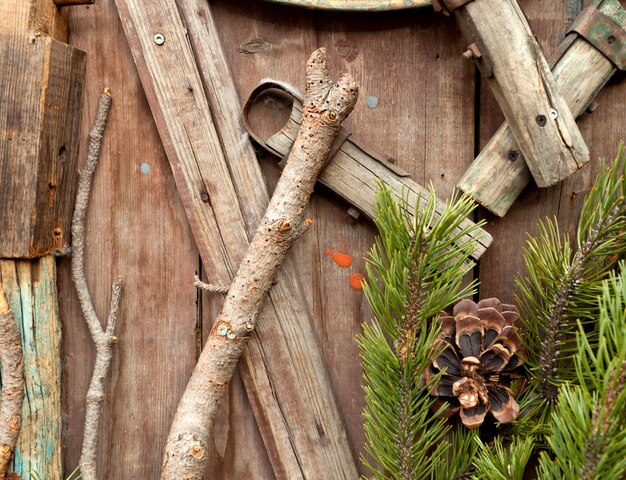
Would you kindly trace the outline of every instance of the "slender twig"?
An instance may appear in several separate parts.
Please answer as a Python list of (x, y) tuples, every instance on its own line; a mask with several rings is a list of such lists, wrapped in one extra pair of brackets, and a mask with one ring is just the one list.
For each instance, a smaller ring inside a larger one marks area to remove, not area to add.
[(268, 207), (226, 297), (223, 308), (211, 332), (178, 407), (166, 445), (161, 479), (168, 480), (201, 479), (207, 464), (209, 448), (212, 440), (215, 417), (224, 398), (238, 362), (255, 327), (257, 315), (289, 248), (311, 223), (311, 219), (305, 219), (305, 211), (316, 180), (321, 171), (341, 123), (353, 108), (357, 98), (357, 88), (349, 75), (344, 75), (335, 86), (330, 79), (327, 68), (327, 57), (324, 48), (313, 53), (306, 66), (306, 90), (302, 123), (287, 162)]
[(79, 464), (84, 480), (96, 480), (96, 465), (97, 443), (105, 394), (105, 382), (111, 362), (113, 345), (118, 340), (114, 334), (121, 292), (121, 280), (116, 281), (112, 287), (111, 303), (108, 318), (104, 329), (96, 314), (86, 280), (84, 268), (84, 241), (85, 219), (93, 177), (99, 158), (102, 138), (112, 99), (109, 91), (106, 87), (100, 98), (97, 112), (94, 124), (89, 134), (89, 145), (85, 166), (79, 173), (79, 180), (72, 226), (72, 276), (80, 303), (81, 309), (96, 348), (96, 358), (92, 377), (86, 398), (86, 409), (83, 442)]
[(24, 370), (22, 349), (19, 330), (6, 299), (1, 280), (0, 281), (0, 359), (2, 382), (2, 389), (0, 393), (0, 480), (5, 479), (10, 464), (21, 427), (22, 415), (22, 405), (24, 397)]

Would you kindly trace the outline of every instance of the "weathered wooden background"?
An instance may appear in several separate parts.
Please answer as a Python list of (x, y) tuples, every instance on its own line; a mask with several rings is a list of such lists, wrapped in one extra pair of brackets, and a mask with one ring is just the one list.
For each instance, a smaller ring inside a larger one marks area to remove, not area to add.
[[(94, 6), (71, 7), (71, 44), (88, 52), (86, 91), (81, 150), (103, 85), (111, 88), (114, 100), (94, 187), (87, 228), (86, 267), (96, 309), (101, 316), (107, 311), (112, 280), (121, 275), (124, 286), (116, 350), (104, 416), (99, 470), (106, 479), (158, 479), (162, 450), (173, 414), (196, 358), (199, 332), (207, 333), (221, 299), (196, 293), (192, 277), (200, 268), (199, 256), (120, 23), (113, 0), (98, 0)], [(504, 119), (490, 93), (478, 82), (473, 65), (461, 59), (464, 43), (453, 21), (426, 9), (392, 13), (352, 14), (323, 13), (251, 0), (210, 1), (240, 97), (244, 99), (261, 78), (272, 77), (303, 87), (303, 66), (310, 53), (318, 46), (328, 47), (333, 74), (348, 70), (359, 81), (361, 97), (347, 124), (356, 138), (392, 157), (422, 185), (432, 182), (441, 198), (449, 195), (462, 172)], [(361, 423), (362, 400), (358, 354), (354, 338), (371, 315), (362, 293), (349, 288), (349, 275), (364, 271), (364, 260), (376, 231), (366, 220), (355, 220), (346, 213), (349, 205), (320, 187), (309, 210), (316, 223), (291, 252), (299, 267), (300, 279), (314, 318), (355, 456), (361, 453), (364, 439)], [(514, 274), (523, 268), (521, 248), (540, 217), (555, 216), (570, 230), (601, 158), (612, 158), (626, 130), (626, 77), (615, 77), (598, 97), (599, 109), (578, 121), (592, 154), (592, 164), (554, 188), (540, 190), (530, 186), (504, 219), (482, 213), (495, 240), (475, 271), (481, 280), (480, 294), (511, 302), (515, 293)], [(70, 281), (69, 259), (61, 259), (58, 279), (60, 310), (63, 326), (63, 394), (65, 465), (69, 472), (78, 464), (85, 396), (95, 354)], [(272, 470), (240, 380), (231, 387), (229, 404), (223, 410), (211, 463), (212, 479), (273, 478)], [(582, 1), (519, 0), (548, 59), (555, 50), (573, 12)], [(348, 269), (339, 267), (324, 252), (332, 247), (353, 256), (355, 262)], [(261, 155), (260, 159), (269, 185), (277, 179), (276, 159)]]

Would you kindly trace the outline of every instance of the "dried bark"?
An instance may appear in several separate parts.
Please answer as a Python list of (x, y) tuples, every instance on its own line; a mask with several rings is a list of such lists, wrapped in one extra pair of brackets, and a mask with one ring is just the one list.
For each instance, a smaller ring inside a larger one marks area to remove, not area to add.
[(231, 285), (222, 310), (214, 325), (178, 407), (166, 445), (161, 476), (163, 480), (201, 479), (206, 467), (209, 443), (213, 435), (214, 419), (227, 391), (238, 361), (255, 327), (256, 318), (284, 257), (295, 240), (306, 231), (312, 221), (304, 218), (304, 213), (317, 178), (323, 167), (327, 156), (341, 123), (352, 110), (356, 102), (358, 90), (349, 74), (343, 74), (338, 83), (333, 85), (329, 77), (325, 49), (318, 49), (311, 56), (306, 67), (306, 86), (303, 121), (281, 177), (258, 229)]
[(2, 377), (2, 389), (0, 393), (0, 479), (5, 480), (21, 427), (22, 417), (22, 405), (24, 397), (24, 370), (22, 349), (20, 339), (20, 332), (7, 302), (1, 280), (0, 283), (0, 361)]
[(100, 98), (95, 121), (89, 136), (89, 143), (87, 159), (84, 167), (79, 173), (79, 180), (72, 226), (72, 276), (79, 299), (81, 309), (96, 348), (96, 358), (92, 377), (86, 398), (86, 410), (82, 449), (79, 464), (83, 480), (96, 480), (96, 465), (97, 443), (105, 394), (105, 382), (111, 362), (113, 345), (118, 341), (114, 333), (121, 292), (121, 280), (113, 284), (109, 314), (105, 329), (102, 325), (95, 312), (85, 277), (84, 266), (84, 225), (93, 176), (99, 159), (102, 138), (112, 99), (109, 92), (106, 88)]

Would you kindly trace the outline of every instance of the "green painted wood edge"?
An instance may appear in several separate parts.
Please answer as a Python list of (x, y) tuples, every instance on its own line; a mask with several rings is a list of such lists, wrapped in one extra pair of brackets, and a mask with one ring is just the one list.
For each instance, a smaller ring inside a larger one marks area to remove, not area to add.
[(357, 11), (384, 11), (423, 7), (431, 5), (431, 0), (336, 0), (267, 0), (272, 2), (302, 7), (311, 9), (330, 10)]
[(26, 480), (62, 480), (61, 434), (62, 430), (61, 407), (61, 331), (58, 310), (56, 283), (56, 264), (53, 256), (49, 255), (36, 260), (0, 260), (0, 272), (8, 301), (19, 328), (24, 352), (24, 362), (26, 393), (22, 411), (23, 418), (22, 427), (15, 451), (12, 469)]

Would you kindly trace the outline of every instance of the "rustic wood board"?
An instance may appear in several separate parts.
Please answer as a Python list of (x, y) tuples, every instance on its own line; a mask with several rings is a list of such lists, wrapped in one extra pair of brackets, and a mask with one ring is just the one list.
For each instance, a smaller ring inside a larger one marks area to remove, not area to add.
[[(536, 233), (536, 226), (539, 219), (556, 216), (563, 230), (572, 233), (575, 229), (583, 198), (588, 191), (598, 170), (600, 157), (611, 161), (616, 154), (618, 141), (624, 138), (623, 120), (626, 114), (626, 83), (623, 75), (617, 74), (601, 92), (596, 99), (600, 106), (592, 115), (585, 114), (577, 120), (581, 131), (590, 149), (591, 160), (588, 165), (555, 187), (539, 189), (531, 183), (503, 219), (485, 212), (488, 223), (486, 229), (495, 237), (492, 245), (482, 258), (480, 268), (481, 296), (497, 296), (503, 301), (512, 302), (516, 291), (514, 283), (514, 273), (524, 271), (523, 258), (520, 253), (526, 242), (526, 232)], [(555, 2), (553, 8), (547, 9), (541, 0), (525, 0), (520, 3), (548, 59), (555, 52), (565, 30), (567, 22), (567, 12), (562, 2)], [(483, 89), (481, 102), (480, 127), (481, 148), (487, 142), (503, 120), (494, 99)]]
[(0, 258), (34, 258), (67, 248), (69, 241), (69, 229), (75, 196), (77, 148), (75, 140), (80, 123), (86, 59), (83, 52), (49, 37), (32, 37), (26, 33), (9, 35), (0, 30), (0, 48), (3, 53), (0, 59), (0, 90), (5, 96), (0, 107), (0, 222), (3, 226), (3, 235), (0, 241)]
[[(88, 53), (87, 87), (82, 125), (80, 165), (84, 158), (87, 134), (93, 121), (98, 98), (104, 86), (111, 87), (113, 103), (104, 137), (101, 159), (95, 175), (91, 200), (87, 214), (85, 255), (87, 280), (98, 316), (104, 318), (109, 306), (111, 284), (121, 276), (123, 287), (117, 331), (119, 340), (114, 350), (111, 376), (104, 409), (98, 468), (101, 479), (157, 479), (165, 440), (176, 406), (195, 361), (196, 291), (192, 284), (194, 272), (198, 270), (198, 254), (140, 83), (113, 2), (104, 0), (92, 6), (71, 6), (71, 43)], [(82, 438), (85, 397), (92, 371), (95, 352), (70, 280), (69, 259), (62, 258), (59, 267), (59, 299), (63, 333), (63, 371), (64, 461), (66, 474), (77, 466)]]
[[(105, 83), (112, 88), (114, 100), (101, 163), (96, 176), (87, 232), (87, 270), (98, 313), (107, 312), (110, 283), (121, 274), (124, 280), (119, 344), (115, 353), (110, 395), (107, 400), (99, 468), (104, 479), (132, 478), (157, 479), (163, 446), (175, 407), (194, 363), (196, 320), (204, 320), (205, 333), (219, 309), (220, 299), (203, 293), (198, 304), (189, 279), (199, 267), (199, 257), (112, 1), (102, 0), (90, 7), (71, 7), (72, 44), (88, 52), (87, 98), (83, 124), (86, 132), (94, 113), (96, 98)], [(273, 77), (302, 86), (302, 66), (315, 46), (327, 45), (334, 75), (346, 69), (359, 78), (362, 98), (349, 120), (349, 127), (363, 142), (398, 159), (398, 164), (424, 186), (431, 179), (441, 197), (447, 196), (474, 156), (474, 66), (459, 57), (465, 45), (454, 25), (426, 9), (413, 16), (405, 12), (374, 14), (327, 14), (263, 2), (218, 0), (210, 2), (228, 61), (242, 100), (263, 77)], [(371, 314), (361, 293), (348, 287), (349, 274), (363, 271), (363, 261), (376, 233), (370, 223), (347, 215), (348, 205), (321, 186), (308, 213), (316, 219), (310, 232), (296, 244), (289, 258), (297, 261), (300, 285), (311, 309), (353, 451), (362, 453), (362, 398), (359, 359), (354, 337)], [(540, 216), (557, 214), (565, 226), (571, 229), (592, 176), (589, 164), (560, 188), (528, 189), (504, 219), (486, 216), (495, 241), (481, 259), (481, 293), (513, 300), (513, 275), (522, 268), (521, 247)], [(76, 465), (81, 441), (84, 398), (90, 376), (94, 352), (69, 279), (68, 261), (63, 259), (59, 271), (60, 314), (64, 329), (63, 396), (66, 472)], [(235, 381), (221, 419), (221, 432), (212, 455), (210, 478), (230, 479), (249, 478), (268, 479), (275, 478), (245, 392)], [(624, 79), (616, 78), (599, 94), (600, 109), (579, 121), (583, 135), (591, 144), (592, 165), (595, 170), (598, 156), (614, 157), (618, 139), (625, 135), (618, 120), (626, 117), (626, 89)], [(520, 1), (547, 56), (556, 49), (568, 18), (562, 1), (548, 8), (539, 0)], [(481, 143), (487, 141), (503, 120), (496, 102), (483, 95), (479, 120)], [(332, 246), (354, 256), (350, 268), (340, 268), (324, 252)], [(261, 159), (270, 186), (279, 173), (275, 158)], [(141, 175), (142, 162), (150, 167), (149, 175)], [(231, 455), (235, 451), (245, 451), (247, 455)]]
[(55, 257), (49, 255), (35, 260), (0, 260), (0, 278), (4, 286), (7, 299), (19, 328), (23, 352), (25, 380), (25, 399), (22, 409), (22, 427), (17, 443), (12, 466), (9, 471), (14, 471), (25, 479), (39, 479), (62, 480), (61, 425), (61, 328), (57, 304), (49, 299), (56, 299), (57, 270)]

